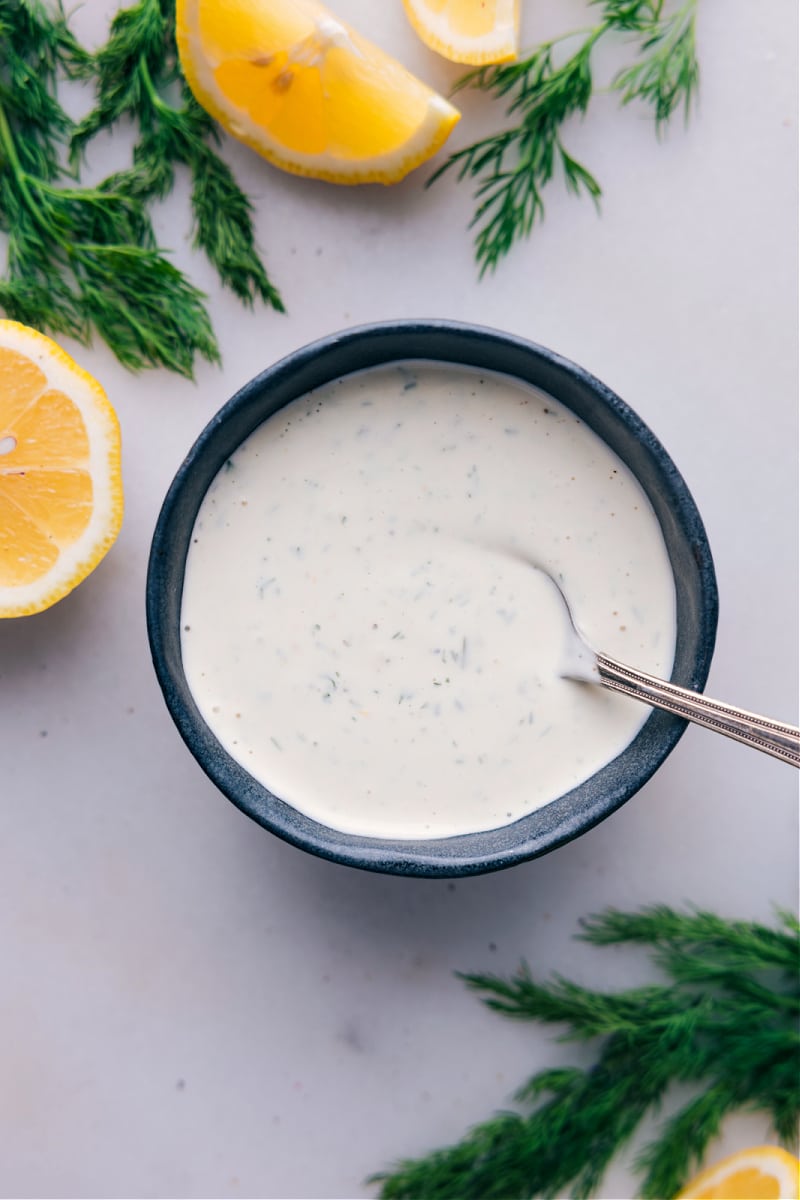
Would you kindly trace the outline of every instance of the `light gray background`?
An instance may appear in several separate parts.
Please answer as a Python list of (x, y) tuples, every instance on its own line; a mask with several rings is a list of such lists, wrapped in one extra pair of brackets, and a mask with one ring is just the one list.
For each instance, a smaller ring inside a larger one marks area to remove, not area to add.
[[(602, 216), (552, 187), (544, 226), (491, 277), (478, 284), (465, 227), (471, 212), (470, 192), (450, 179), (425, 192), (426, 166), (396, 188), (339, 189), (282, 174), (232, 142), (224, 150), (257, 207), (258, 235), (290, 315), (244, 312), (187, 246), (188, 203), (184, 182), (156, 216), (161, 241), (209, 292), (225, 368), (199, 367), (196, 385), (164, 373), (126, 374), (103, 348), (69, 348), (106, 386), (122, 422), (127, 513), (119, 543), (90, 580), (48, 613), (0, 625), (0, 955), (0, 1191), (7, 1196), (363, 1197), (373, 1195), (364, 1178), (394, 1159), (443, 1144), (501, 1105), (532, 1070), (581, 1056), (536, 1027), (515, 1026), (487, 1012), (453, 975), (454, 970), (512, 970), (523, 955), (539, 973), (557, 970), (611, 989), (646, 976), (638, 956), (590, 949), (571, 940), (580, 916), (607, 906), (692, 902), (730, 916), (770, 920), (773, 905), (797, 906), (797, 778), (789, 767), (693, 728), (655, 778), (615, 816), (569, 847), (506, 873), (453, 883), (383, 878), (319, 862), (265, 834), (218, 794), (185, 750), (166, 712), (149, 662), (142, 597), (149, 541), (164, 491), (189, 445), (218, 406), (261, 368), (309, 340), (357, 322), (402, 316), (463, 318), (524, 334), (582, 363), (620, 393), (656, 431), (685, 475), (707, 524), (722, 594), (719, 638), (708, 691), (760, 712), (791, 718), (796, 713), (797, 541), (796, 5), (793, 0), (701, 0), (699, 22), (702, 101), (686, 131), (678, 119), (659, 145), (647, 115), (601, 94), (566, 138), (571, 151), (596, 171), (604, 187)], [(442, 91), (461, 73), (424, 49), (407, 26), (399, 0), (339, 0), (338, 11)], [(583, 0), (526, 1), (523, 37), (530, 42), (586, 22)], [(498, 124), (500, 108), (467, 93), (452, 149)], [(99, 45), (115, 3), (95, 0), (75, 13), (75, 27), (89, 44)], [(719, 1152), (766, 1139), (765, 1120), (731, 1121)], [(130, 134), (122, 129), (93, 155), (98, 173), (127, 160)], [(604, 1197), (631, 1197), (633, 1185), (624, 1162), (608, 1175)], [(613, 53), (598, 64), (607, 79), (617, 60)]]

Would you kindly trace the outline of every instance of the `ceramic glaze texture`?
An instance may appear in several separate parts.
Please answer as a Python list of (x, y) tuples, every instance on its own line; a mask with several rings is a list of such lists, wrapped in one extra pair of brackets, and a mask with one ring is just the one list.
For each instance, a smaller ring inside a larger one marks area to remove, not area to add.
[(187, 680), (201, 714), (227, 752), (270, 791), (328, 827), (367, 837), (424, 840), (498, 828), (540, 808), (586, 780), (626, 748), (649, 716), (647, 708), (594, 687), (559, 678), (566, 617), (552, 586), (530, 564), (539, 562), (561, 578), (588, 637), (610, 653), (655, 674), (669, 676), (675, 650), (675, 593), (671, 567), (656, 515), (632, 473), (576, 415), (542, 392), (502, 376), (445, 365), (406, 362), (348, 376), (298, 399), (265, 422), (227, 460), (201, 503), (187, 560), (181, 615), (182, 657)]

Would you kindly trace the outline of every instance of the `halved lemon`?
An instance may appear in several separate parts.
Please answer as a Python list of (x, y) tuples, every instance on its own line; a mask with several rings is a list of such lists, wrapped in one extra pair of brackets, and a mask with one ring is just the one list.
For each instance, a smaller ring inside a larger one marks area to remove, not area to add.
[(65, 596), (92, 571), (114, 542), (122, 522), (123, 504), (120, 461), (120, 435), (117, 417), (100, 384), (51, 339), (19, 323), (0, 319), (0, 618), (22, 616), (40, 612)]
[(403, 0), (408, 18), (418, 35), (430, 48), (454, 62), (478, 65), (505, 62), (516, 59), (519, 49), (519, 0)]
[(680, 1194), (677, 1200), (797, 1200), (800, 1193), (800, 1161), (785, 1150), (774, 1146), (760, 1146), (731, 1155), (698, 1175)]
[(286, 171), (339, 183), (396, 182), (439, 150), (460, 116), (457, 110), (388, 55), (339, 20), (314, 0), (177, 0), (177, 41), (184, 74), (197, 100), (226, 130)]

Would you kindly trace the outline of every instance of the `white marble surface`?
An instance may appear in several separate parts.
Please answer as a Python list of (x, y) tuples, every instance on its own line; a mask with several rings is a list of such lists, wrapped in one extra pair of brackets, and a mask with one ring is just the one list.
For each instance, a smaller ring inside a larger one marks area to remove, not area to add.
[[(72, 350), (105, 384), (123, 423), (127, 518), (117, 545), (92, 578), (51, 611), (0, 626), (0, 955), (0, 1193), (5, 1196), (365, 1197), (375, 1194), (364, 1179), (393, 1159), (443, 1144), (504, 1103), (528, 1074), (569, 1054), (548, 1033), (493, 1017), (454, 977), (454, 970), (511, 970), (524, 955), (538, 972), (557, 970), (610, 989), (645, 976), (638, 960), (574, 943), (577, 919), (604, 906), (686, 901), (743, 918), (770, 919), (773, 904), (797, 906), (797, 782), (790, 767), (692, 728), (657, 776), (613, 818), (560, 852), (504, 873), (463, 881), (425, 882), (366, 874), (320, 862), (262, 832), (215, 791), (185, 749), (166, 712), (148, 658), (143, 597), (149, 539), (164, 492), (187, 447), (220, 404), (263, 366), (319, 335), (366, 320), (407, 316), (463, 318), (527, 335), (587, 366), (621, 394), (655, 430), (682, 470), (704, 517), (716, 561), (721, 599), (719, 633), (709, 692), (787, 719), (796, 714), (797, 641), (797, 182), (796, 3), (701, 0), (699, 21), (701, 107), (686, 131), (678, 121), (659, 145), (647, 117), (602, 95), (567, 144), (598, 172), (605, 190), (602, 214), (552, 188), (545, 225), (493, 277), (477, 283), (468, 239), (469, 193), (450, 180), (425, 193), (425, 168), (396, 188), (341, 190), (280, 174), (234, 143), (224, 150), (257, 205), (259, 238), (290, 315), (243, 311), (186, 245), (188, 203), (184, 188), (157, 213), (160, 240), (209, 292), (224, 368), (200, 367), (195, 385), (161, 372), (132, 377), (101, 347)], [(442, 90), (459, 74), (424, 49), (407, 27), (399, 1), (340, 0), (338, 10)], [(526, 42), (585, 21), (583, 0), (538, 0), (524, 5)], [(75, 13), (75, 25), (88, 43), (99, 43), (115, 3), (95, 0)], [(480, 97), (466, 96), (455, 148), (498, 119)], [(765, 1139), (764, 1120), (732, 1121), (720, 1151)], [(605, 1198), (634, 1195), (624, 1161), (606, 1178)], [(127, 155), (129, 134), (122, 130), (105, 149), (104, 168)]]

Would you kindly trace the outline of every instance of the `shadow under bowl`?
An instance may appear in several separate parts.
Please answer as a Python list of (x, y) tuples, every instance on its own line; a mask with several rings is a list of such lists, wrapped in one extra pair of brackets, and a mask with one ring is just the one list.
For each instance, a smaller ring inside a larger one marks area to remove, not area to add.
[(353, 372), (405, 360), (430, 360), (505, 374), (546, 392), (584, 421), (623, 461), (642, 486), (659, 520), (673, 572), (676, 592), (677, 639), (672, 682), (694, 690), (704, 689), (716, 636), (718, 605), (714, 567), (704, 527), (685, 482), (657, 438), (620, 398), (584, 369), (537, 344), (487, 328), (442, 321), (398, 321), (355, 328), (315, 342), (286, 357), (248, 383), (213, 417), (182, 463), (164, 501), (152, 541), (146, 591), (148, 635), (156, 673), (170, 713), (187, 746), (207, 775), (235, 805), (266, 829), (298, 847), (335, 862), (374, 871), (422, 877), (457, 877), (502, 869), (541, 855), (579, 836), (615, 811), (645, 784), (678, 742), (687, 722), (655, 709), (635, 738), (620, 755), (574, 789), (511, 824), (492, 830), (429, 840), (395, 840), (346, 834), (317, 822), (270, 792), (227, 753), (199, 713), (184, 673), (181, 652), (180, 615), (186, 559), (198, 510), (207, 490), (224, 463), (257, 426), (286, 404), (322, 385)]

